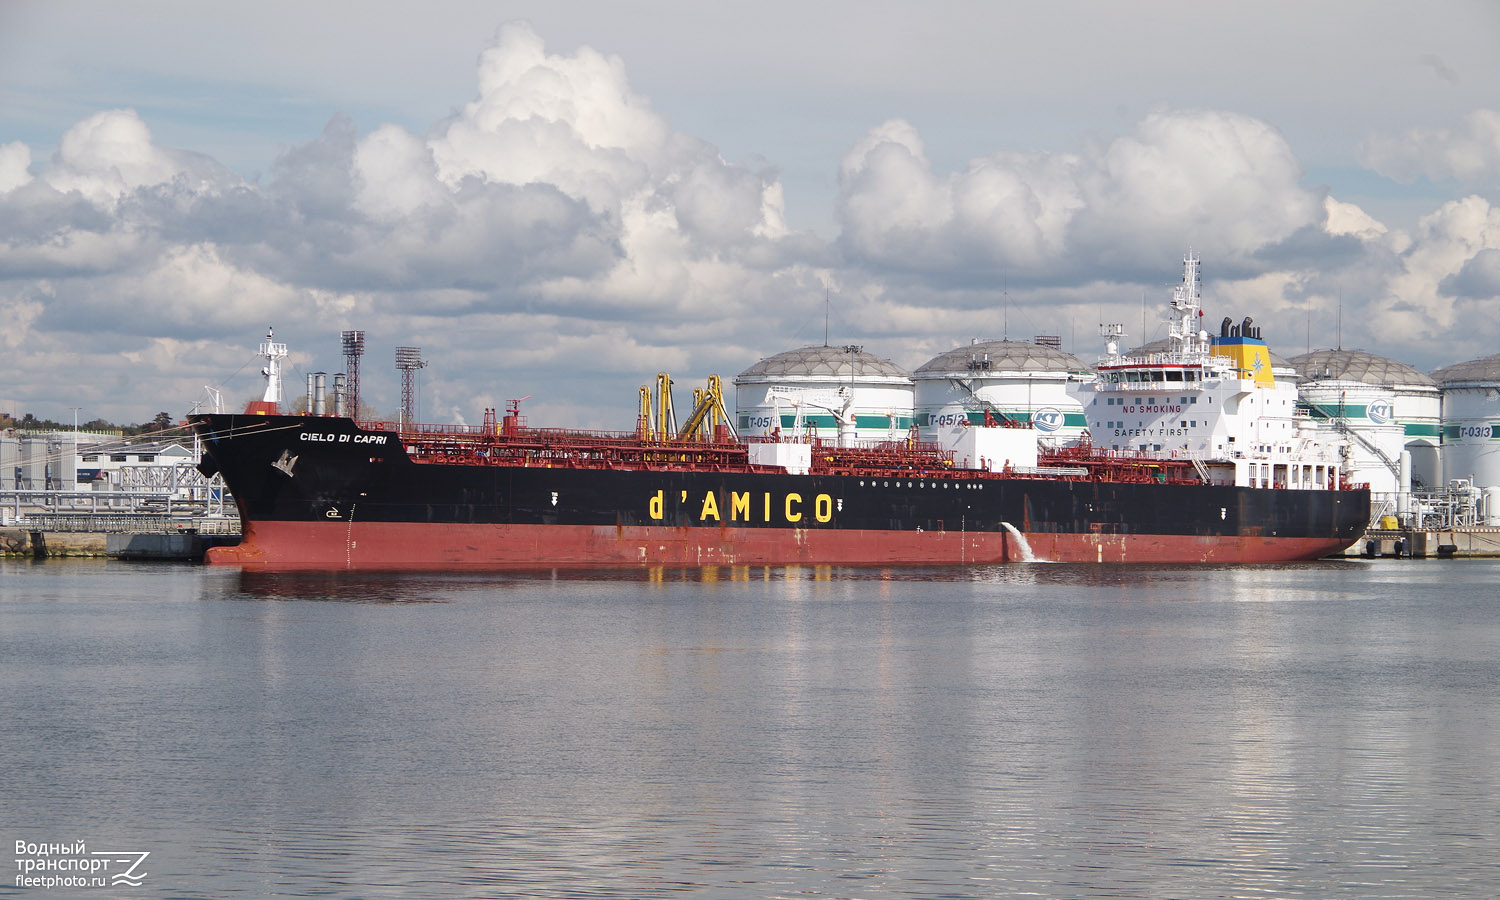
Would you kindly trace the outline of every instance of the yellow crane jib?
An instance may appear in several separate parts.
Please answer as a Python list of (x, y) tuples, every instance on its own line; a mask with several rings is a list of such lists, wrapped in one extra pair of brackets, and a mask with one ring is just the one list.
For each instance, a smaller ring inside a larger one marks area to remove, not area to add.
[(724, 404), (722, 379), (717, 375), (709, 375), (707, 388), (694, 391), (695, 405), (693, 412), (677, 435), (677, 440), (713, 440), (717, 437), (721, 425), (730, 437), (737, 439), (737, 433)]
[(657, 394), (658, 414), (655, 421), (656, 437), (663, 440), (669, 439), (677, 432), (672, 400), (672, 378), (668, 373), (662, 372), (657, 375)]
[(639, 407), (637, 431), (637, 438), (644, 440), (654, 439), (657, 431), (654, 419), (651, 391), (650, 386), (642, 385), (639, 389)]

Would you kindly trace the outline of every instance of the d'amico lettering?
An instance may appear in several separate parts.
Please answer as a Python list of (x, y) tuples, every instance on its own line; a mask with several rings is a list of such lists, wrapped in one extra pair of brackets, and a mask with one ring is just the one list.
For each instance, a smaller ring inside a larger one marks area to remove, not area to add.
[[(800, 525), (810, 520), (820, 523), (832, 522), (835, 503), (831, 495), (819, 493), (809, 498), (798, 492), (732, 491), (678, 491), (677, 506), (689, 510), (689, 518), (701, 523), (731, 523)], [(658, 490), (647, 499), (647, 510), (650, 520), (658, 522), (666, 520), (668, 505), (671, 501), (664, 490)]]

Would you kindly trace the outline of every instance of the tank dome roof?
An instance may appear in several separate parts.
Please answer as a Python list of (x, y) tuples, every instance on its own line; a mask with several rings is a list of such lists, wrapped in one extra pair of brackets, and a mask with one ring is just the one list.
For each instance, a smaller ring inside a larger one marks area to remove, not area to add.
[(909, 373), (891, 361), (863, 351), (849, 352), (842, 347), (812, 346), (783, 352), (763, 359), (739, 374), (738, 379), (792, 377), (830, 378), (868, 376), (891, 379), (909, 379)]
[(1362, 350), (1316, 350), (1293, 358), (1290, 363), (1304, 379), (1309, 381), (1330, 380), (1356, 381), (1378, 386), (1434, 387), (1434, 379), (1406, 364)]
[(1446, 386), (1464, 383), (1500, 383), (1500, 353), (1489, 356), (1441, 368), (1433, 372), (1431, 378), (1440, 385)]
[(1076, 356), (1054, 347), (1023, 341), (998, 341), (978, 342), (958, 347), (938, 355), (916, 369), (914, 374), (919, 375), (963, 371), (970, 371), (975, 358), (988, 358), (991, 372), (1054, 372), (1058, 373), (1087, 372), (1091, 369)]

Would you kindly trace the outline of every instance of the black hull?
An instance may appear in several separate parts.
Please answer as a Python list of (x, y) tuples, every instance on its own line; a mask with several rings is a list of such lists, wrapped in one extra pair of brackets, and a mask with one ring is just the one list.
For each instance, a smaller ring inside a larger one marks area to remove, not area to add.
[(363, 431), (346, 419), (269, 416), (208, 415), (192, 421), (205, 440), (206, 465), (222, 473), (239, 506), (246, 532), (245, 546), (217, 560), (246, 564), (349, 565), (381, 546), (392, 565), (695, 562), (707, 557), (716, 562), (813, 562), (826, 563), (1007, 561), (1035, 555), (1066, 561), (1267, 561), (1312, 558), (1339, 551), (1355, 543), (1367, 524), (1369, 491), (1287, 490), (1221, 486), (1024, 478), (923, 470), (873, 476), (657, 469), (555, 468), (533, 465), (415, 463), (395, 433)]

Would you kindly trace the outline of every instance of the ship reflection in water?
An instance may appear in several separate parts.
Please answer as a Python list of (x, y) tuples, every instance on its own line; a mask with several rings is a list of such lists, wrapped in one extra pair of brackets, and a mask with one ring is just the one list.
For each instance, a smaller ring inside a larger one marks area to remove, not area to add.
[(1377, 560), (1247, 567), (1036, 565), (934, 568), (744, 567), (467, 573), (269, 573), (198, 567), (0, 563), (0, 749), (10, 774), (2, 821), (14, 839), (151, 851), (141, 896), (498, 897), (1055, 897), (1484, 897), (1493, 889), (1500, 817), (1500, 608), (1491, 599), (1500, 561), (1423, 565)]

